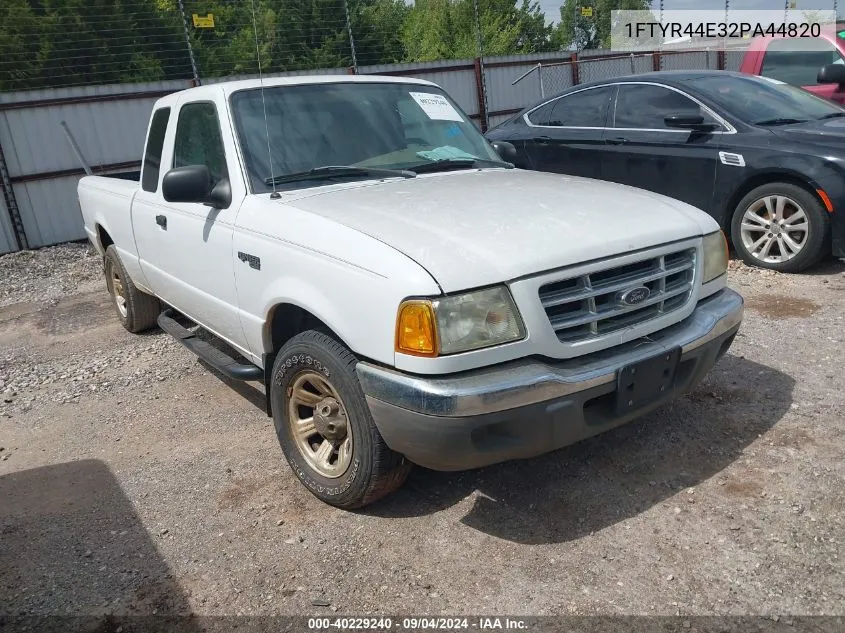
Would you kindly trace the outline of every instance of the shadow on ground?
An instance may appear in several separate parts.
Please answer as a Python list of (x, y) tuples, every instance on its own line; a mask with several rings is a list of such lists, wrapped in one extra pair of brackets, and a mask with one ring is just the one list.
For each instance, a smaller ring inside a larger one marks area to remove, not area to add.
[(790, 376), (741, 357), (727, 355), (696, 390), (676, 402), (627, 425), (539, 458), (511, 462), (463, 473), (440, 473), (416, 467), (404, 488), (364, 511), (371, 515), (385, 517), (408, 517), (432, 513), (451, 506), (478, 490), (474, 506), (461, 522), (500, 539), (527, 544), (559, 543), (574, 540), (648, 510), (684, 488), (693, 487), (719, 473), (735, 461), (752, 441), (775, 425), (790, 408), (794, 381)]
[[(113, 474), (104, 463), (96, 460), (82, 460), (17, 472), (0, 477), (0, 630), (67, 631), (93, 631), (105, 633), (121, 626), (124, 631), (147, 628), (151, 616), (173, 616), (190, 613), (187, 599)], [(180, 618), (179, 630), (191, 631), (190, 622)], [(124, 621), (118, 626), (115, 616), (131, 616), (131, 622)]]

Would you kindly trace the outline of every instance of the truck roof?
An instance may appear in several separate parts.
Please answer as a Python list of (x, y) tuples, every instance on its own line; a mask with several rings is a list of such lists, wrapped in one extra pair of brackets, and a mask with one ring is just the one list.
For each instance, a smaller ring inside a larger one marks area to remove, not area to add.
[(265, 77), (262, 81), (258, 79), (252, 79), (217, 82), (202, 86), (181, 90), (161, 98), (156, 103), (156, 107), (172, 105), (177, 101), (187, 96), (190, 100), (199, 100), (221, 92), (227, 97), (234, 92), (247, 89), (256, 89), (262, 87), (263, 82), (263, 88), (312, 84), (352, 83), (407, 83), (420, 85), (435, 86), (433, 82), (413, 77), (398, 77), (379, 75), (357, 75), (340, 74), (336, 75), (309, 75), (278, 77)]

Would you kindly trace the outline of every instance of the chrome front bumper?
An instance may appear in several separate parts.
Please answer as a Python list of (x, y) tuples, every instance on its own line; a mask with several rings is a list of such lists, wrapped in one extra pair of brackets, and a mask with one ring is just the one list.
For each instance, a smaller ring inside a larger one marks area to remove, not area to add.
[[(743, 317), (743, 298), (727, 288), (699, 302), (692, 314), (681, 322), (642, 339), (581, 357), (558, 362), (527, 359), (448, 376), (417, 376), (363, 362), (357, 365), (357, 372), (375, 422), (388, 445), (418, 464), (440, 470), (461, 470), (515, 458), (539, 455), (624, 423), (668, 401), (697, 384), (731, 344)], [(616, 389), (617, 371), (623, 367), (680, 346), (682, 353), (674, 388), (658, 401), (621, 418), (609, 406)]]

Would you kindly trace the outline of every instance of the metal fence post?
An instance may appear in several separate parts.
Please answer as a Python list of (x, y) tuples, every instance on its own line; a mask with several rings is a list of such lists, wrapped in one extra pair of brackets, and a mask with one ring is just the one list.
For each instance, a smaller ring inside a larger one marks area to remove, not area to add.
[(478, 4), (478, 0), (474, 0), (473, 4), (475, 16), (477, 45), (477, 57), (475, 61), (475, 66), (477, 87), (479, 94), (479, 112), (482, 131), (486, 131), (488, 126), (488, 110), (486, 81), (483, 58), (484, 54), (483, 45), (483, 39), (479, 9)]
[(183, 0), (178, 0), (178, 4), (182, 19), (185, 39), (191, 65), (194, 81), (196, 86), (201, 86), (194, 54), (191, 43), (187, 20), (184, 9)]
[(545, 99), (545, 94), (543, 78), (543, 67), (541, 61), (537, 66), (537, 72), (538, 76), (540, 93), (541, 99)]
[(630, 56), (631, 73), (635, 75), (635, 57), (634, 53), (631, 53)]
[(354, 74), (358, 74), (358, 68), (355, 45), (351, 23), (348, 1), (344, 0), (344, 5), (346, 20), (346, 24), (350, 45), (352, 61), (352, 66), (354, 70)]
[(19, 250), (28, 250), (29, 246), (25, 232), (20, 212), (12, 185), (2, 147), (0, 145), (0, 188), (2, 188), (7, 210), (11, 218), (13, 231)]

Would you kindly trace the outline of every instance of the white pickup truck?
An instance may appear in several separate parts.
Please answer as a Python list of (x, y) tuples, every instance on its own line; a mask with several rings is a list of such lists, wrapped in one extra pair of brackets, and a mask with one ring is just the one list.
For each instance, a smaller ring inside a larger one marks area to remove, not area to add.
[(436, 84), (409, 78), (323, 76), (230, 82), (189, 89), (160, 99), (153, 108), (139, 181), (89, 175), (80, 181), (78, 193), (88, 237), (103, 256), (107, 285), (122, 323), (131, 333), (159, 326), (229, 378), (262, 381), (282, 452), (298, 477), (319, 499), (345, 509), (365, 505), (401, 486), (413, 463), (437, 470), (461, 470), (545, 453), (627, 422), (691, 389), (730, 347), (742, 320), (743, 298), (726, 287), (727, 243), (713, 218), (684, 203), (627, 186), (513, 168), (509, 144), (489, 145), (469, 119)]

